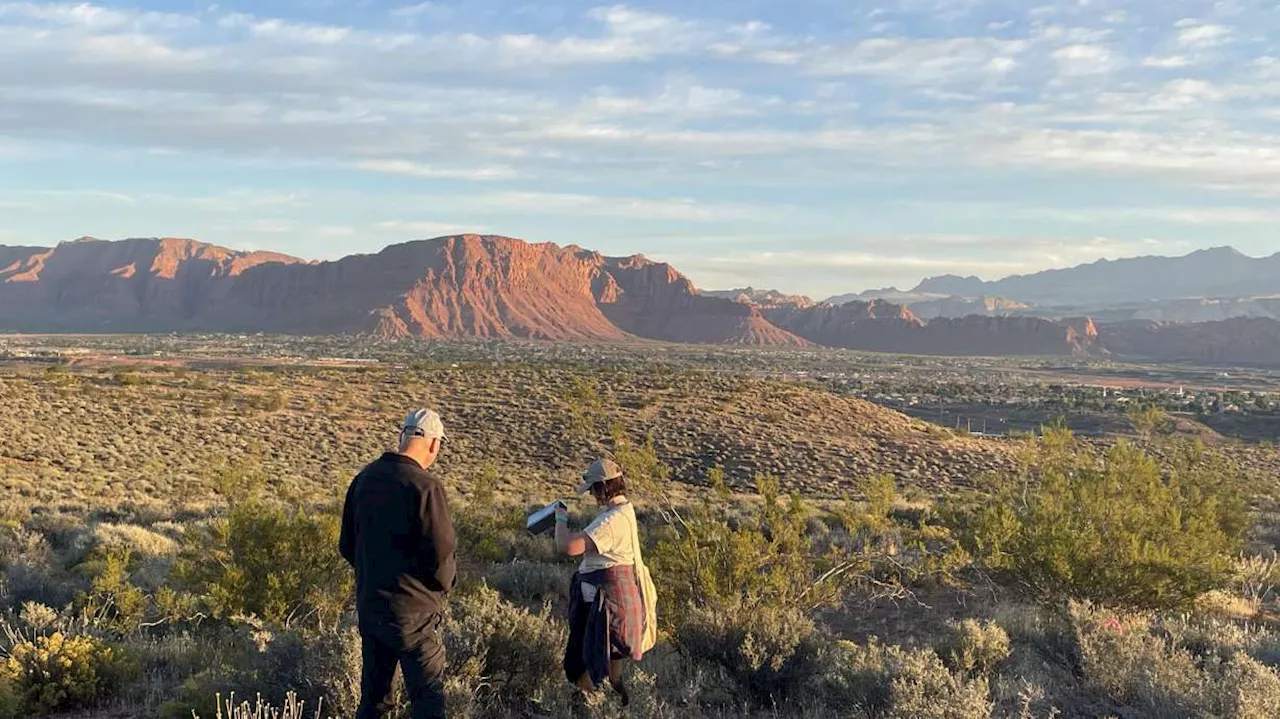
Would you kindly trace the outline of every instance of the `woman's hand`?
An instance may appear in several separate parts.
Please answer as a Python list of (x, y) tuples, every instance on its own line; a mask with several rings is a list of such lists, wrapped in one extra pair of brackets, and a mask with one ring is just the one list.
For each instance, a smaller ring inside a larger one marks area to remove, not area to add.
[(568, 523), (568, 508), (562, 505), (556, 507), (555, 516), (556, 520), (554, 536), (557, 551), (574, 557), (581, 556), (586, 553), (595, 551), (595, 545), (591, 538), (583, 532), (571, 532)]

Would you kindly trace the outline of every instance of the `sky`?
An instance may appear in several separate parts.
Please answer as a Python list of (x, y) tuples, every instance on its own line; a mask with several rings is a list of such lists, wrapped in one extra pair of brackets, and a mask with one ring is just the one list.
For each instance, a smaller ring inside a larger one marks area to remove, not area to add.
[(820, 296), (892, 285), (913, 287), (921, 278), (946, 272), (992, 278), (1108, 258), (1189, 251), (1228, 244), (1257, 257), (1280, 249), (1280, 0), (801, 0), (599, 1), (405, 0), (238, 0), (213, 4), (183, 0), (79, 3), (0, 1), (0, 244), (48, 245), (78, 237), (188, 236), (238, 249), (271, 249), (317, 260), (376, 251), (387, 244), (460, 232), (499, 234), (670, 261), (703, 288), (766, 287)]

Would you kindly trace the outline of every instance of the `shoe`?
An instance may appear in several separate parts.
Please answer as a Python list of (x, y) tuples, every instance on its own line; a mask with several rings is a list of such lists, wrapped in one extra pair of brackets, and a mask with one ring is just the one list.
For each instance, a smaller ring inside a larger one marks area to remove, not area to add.
[(628, 707), (630, 703), (630, 697), (628, 689), (622, 682), (610, 683), (614, 691), (619, 697), (622, 707)]

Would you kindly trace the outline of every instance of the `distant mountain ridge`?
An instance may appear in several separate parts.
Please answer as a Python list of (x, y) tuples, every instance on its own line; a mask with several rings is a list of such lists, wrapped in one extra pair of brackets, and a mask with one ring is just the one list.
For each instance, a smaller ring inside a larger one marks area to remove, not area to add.
[(966, 297), (996, 297), (1043, 306), (1061, 305), (1090, 306), (1199, 298), (1231, 298), (1263, 296), (1280, 294), (1280, 253), (1260, 258), (1250, 257), (1230, 247), (1217, 247), (1193, 252), (1181, 257), (1142, 257), (1114, 260), (1105, 259), (1071, 268), (1051, 270), (1028, 275), (1017, 275), (986, 283), (976, 277), (941, 276), (923, 280), (913, 292)]
[(753, 306), (698, 295), (691, 282), (668, 265), (641, 257), (611, 258), (574, 246), (535, 244), (498, 236), (461, 235), (392, 245), (375, 254), (354, 255), (330, 262), (309, 262), (277, 253), (239, 252), (187, 239), (140, 238), (112, 242), (84, 239), (48, 248), (4, 248), (0, 255), (7, 262), (0, 274), (0, 329), (30, 332), (117, 332), (218, 331), (312, 334), (368, 334), (386, 337), (462, 338), (470, 337), (613, 341), (636, 337), (681, 342), (718, 342), (798, 346), (807, 342), (768, 323)]
[(807, 296), (786, 294), (776, 290), (767, 290), (748, 287), (744, 288), (718, 291), (712, 290), (699, 290), (700, 294), (707, 296), (733, 300), (742, 303), (751, 303), (766, 307), (789, 305), (804, 307), (811, 307), (816, 303)]
[(458, 235), (391, 245), (378, 252), (318, 263), (272, 252), (240, 252), (187, 239), (153, 238), (106, 241), (84, 238), (52, 247), (0, 247), (0, 332), (264, 332), (288, 334), (359, 334), (387, 338), (518, 338), (554, 341), (661, 341), (785, 347), (823, 346), (872, 351), (944, 355), (1035, 355), (1112, 354), (1156, 360), (1185, 358), (1280, 365), (1280, 321), (1268, 317), (1182, 326), (1149, 321), (1097, 326), (1087, 318), (1050, 319), (1002, 314), (1003, 301), (976, 299), (983, 312), (962, 317), (923, 317), (905, 305), (879, 300), (816, 304), (804, 297), (748, 288), (724, 293), (702, 292), (672, 266), (637, 255), (612, 258), (587, 249), (487, 235)]

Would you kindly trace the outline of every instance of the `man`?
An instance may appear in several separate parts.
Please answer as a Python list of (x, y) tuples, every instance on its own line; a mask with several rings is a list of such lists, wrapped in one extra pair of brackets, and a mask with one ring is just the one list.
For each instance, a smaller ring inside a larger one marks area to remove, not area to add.
[(358, 619), (362, 641), (363, 664), (360, 705), (355, 719), (380, 719), (392, 709), (391, 690), (397, 663), (403, 672), (414, 719), (442, 719), (446, 717), (443, 681), (445, 658), (441, 629), (448, 593), (456, 583), (455, 533), (442, 480), (428, 470), (435, 462), (446, 438), (442, 420), (435, 411), (424, 409), (408, 414), (401, 429), (398, 452), (388, 452), (364, 469), (353, 481), (346, 496), (340, 539), (340, 553), (355, 568)]

